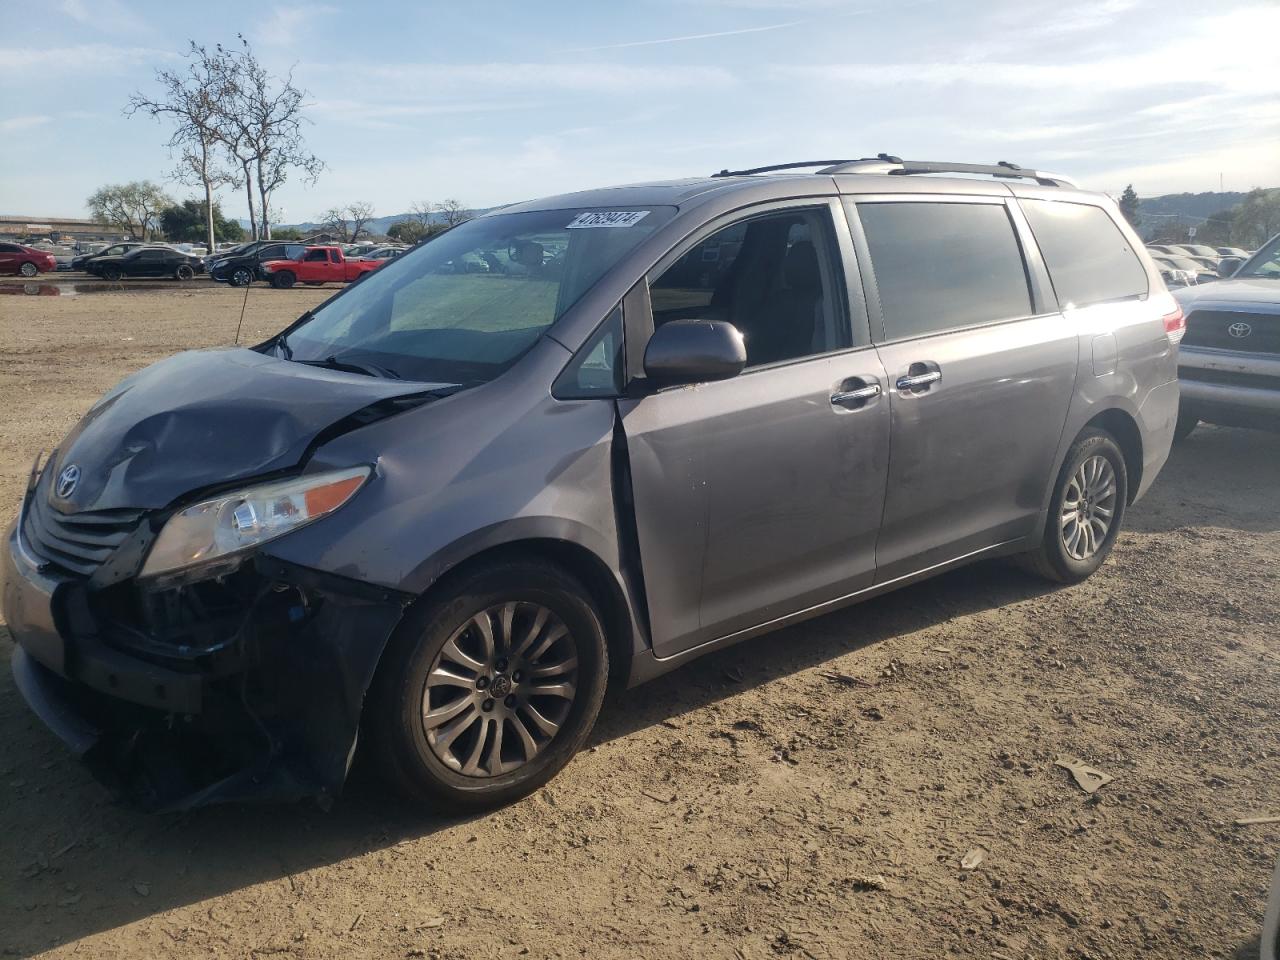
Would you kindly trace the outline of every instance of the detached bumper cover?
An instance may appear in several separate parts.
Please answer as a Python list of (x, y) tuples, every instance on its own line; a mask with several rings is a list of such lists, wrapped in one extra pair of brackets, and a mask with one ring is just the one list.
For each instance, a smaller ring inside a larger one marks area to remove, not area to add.
[(11, 664), (17, 686), (34, 713), (105, 781), (151, 809), (183, 809), (220, 802), (317, 798), (324, 803), (339, 794), (354, 755), (364, 698), (385, 644), (411, 598), (259, 555), (247, 562), (242, 576), (262, 586), (234, 635), (215, 653), (174, 649), (172, 656), (157, 656), (154, 642), (145, 651), (133, 650), (109, 622), (92, 620), (84, 600), (84, 583), (41, 566), (22, 547), (16, 527), (10, 529), (0, 557), (4, 612), (16, 645)]

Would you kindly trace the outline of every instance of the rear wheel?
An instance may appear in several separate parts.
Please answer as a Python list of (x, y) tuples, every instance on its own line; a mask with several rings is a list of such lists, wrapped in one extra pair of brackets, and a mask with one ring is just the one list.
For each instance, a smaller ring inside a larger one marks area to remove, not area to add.
[(102, 270), (102, 275), (105, 280), (113, 282), (121, 280), (122, 272), (118, 266), (108, 266)]
[(246, 267), (238, 267), (231, 272), (229, 279), (231, 285), (237, 287), (247, 286), (252, 282), (253, 276), (251, 271)]
[(533, 792), (563, 768), (583, 744), (596, 718), (607, 683), (608, 657), (602, 624), (585, 589), (568, 573), (549, 565), (511, 561), (471, 574), (409, 616), (388, 649), (371, 693), (369, 724), (373, 746), (387, 775), (414, 798), (454, 808), (473, 809), (502, 805)]
[(188, 264), (181, 264), (176, 268), (174, 276), (178, 281), (188, 281), (194, 279), (194, 269)]
[(20, 272), (23, 277), (30, 278), (36, 277), (39, 271), (36, 265), (30, 262), (24, 262), (20, 267)]
[(1069, 451), (1055, 486), (1042, 542), (1039, 548), (1023, 556), (1028, 567), (1048, 579), (1063, 583), (1079, 583), (1101, 566), (1110, 552), (1120, 528), (1127, 502), (1127, 472), (1123, 454), (1113, 438), (1103, 430), (1089, 429), (1081, 434)]
[(296, 281), (296, 275), (289, 271), (279, 271), (271, 275), (271, 285), (279, 289), (287, 289), (293, 286)]

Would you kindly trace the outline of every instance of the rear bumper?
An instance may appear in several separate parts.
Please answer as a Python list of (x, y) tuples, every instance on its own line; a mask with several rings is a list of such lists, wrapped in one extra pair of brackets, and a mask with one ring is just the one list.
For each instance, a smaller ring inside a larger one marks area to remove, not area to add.
[(263, 602), (248, 606), (232, 644), (216, 658), (175, 654), (163, 663), (154, 653), (123, 648), (109, 623), (96, 618), (83, 581), (61, 576), (26, 550), (15, 523), (0, 550), (3, 610), (16, 646), (11, 662), (16, 684), (32, 711), (104, 780), (149, 808), (174, 809), (241, 800), (291, 800), (312, 795), (323, 800), (339, 794), (353, 757), (365, 694), (386, 642), (408, 599), (260, 556), (246, 562), (262, 583)]
[(1280, 428), (1280, 355), (1204, 348), (1182, 348), (1179, 357), (1179, 371), (1184, 406), (1206, 420), (1226, 424)]
[(1143, 468), (1141, 481), (1133, 496), (1134, 503), (1145, 494), (1155, 480), (1168, 458), (1172, 445), (1179, 406), (1179, 382), (1174, 380), (1153, 388), (1146, 396), (1138, 412), (1142, 430)]

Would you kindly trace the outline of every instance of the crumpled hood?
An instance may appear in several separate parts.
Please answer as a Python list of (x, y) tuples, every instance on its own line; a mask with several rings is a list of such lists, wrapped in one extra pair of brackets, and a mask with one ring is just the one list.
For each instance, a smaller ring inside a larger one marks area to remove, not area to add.
[(256, 476), (298, 465), (311, 442), (326, 428), (373, 403), (395, 397), (423, 393), (443, 386), (380, 379), (279, 360), (242, 347), (185, 352), (155, 364), (123, 380), (89, 411), (60, 446), (52, 469), (60, 471), (72, 463), (80, 467), (80, 479), (72, 495), (55, 503), (66, 512), (121, 508), (152, 509), (162, 507), (194, 489)]
[(1280, 312), (1280, 279), (1250, 278), (1220, 280), (1204, 284), (1180, 288), (1170, 291), (1183, 307), (1215, 304), (1244, 304), (1253, 305), (1270, 304), (1276, 312)]

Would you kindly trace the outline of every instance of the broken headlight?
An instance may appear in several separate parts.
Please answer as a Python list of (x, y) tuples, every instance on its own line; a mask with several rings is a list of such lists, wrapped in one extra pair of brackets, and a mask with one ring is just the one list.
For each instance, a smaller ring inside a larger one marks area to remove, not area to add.
[(351, 498), (371, 474), (371, 467), (360, 467), (315, 474), (230, 492), (195, 504), (177, 512), (168, 519), (147, 557), (141, 576), (174, 572), (229, 556), (279, 537), (336, 510)]

